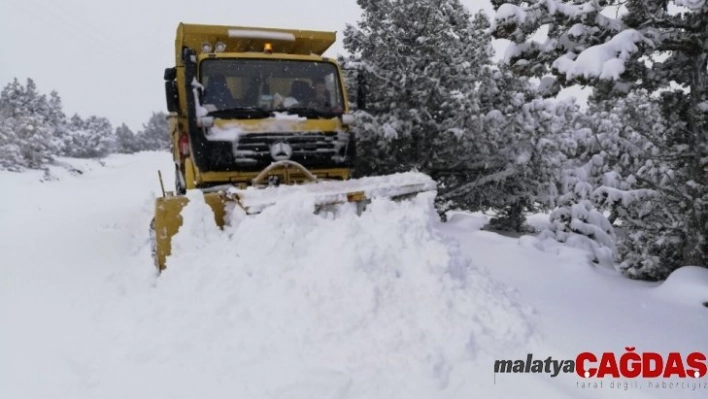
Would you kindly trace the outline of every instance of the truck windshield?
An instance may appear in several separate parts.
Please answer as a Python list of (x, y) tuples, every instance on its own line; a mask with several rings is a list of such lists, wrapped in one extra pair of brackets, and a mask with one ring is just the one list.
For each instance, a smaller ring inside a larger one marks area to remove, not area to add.
[(335, 65), (327, 62), (273, 60), (253, 59), (208, 59), (201, 62), (200, 80), (204, 88), (202, 103), (210, 113), (236, 117), (254, 117), (261, 118), (274, 111), (293, 113), (309, 118), (330, 117), (343, 113), (343, 101), (340, 83)]

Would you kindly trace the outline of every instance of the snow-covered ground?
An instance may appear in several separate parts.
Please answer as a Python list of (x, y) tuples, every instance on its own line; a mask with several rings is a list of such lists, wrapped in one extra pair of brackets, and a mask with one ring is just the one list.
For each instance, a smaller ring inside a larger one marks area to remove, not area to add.
[[(185, 211), (185, 226), (175, 238), (175, 250), (164, 273), (157, 277), (150, 254), (148, 226), (159, 187), (156, 170), (161, 169), (168, 187), (172, 183), (170, 154), (144, 153), (130, 156), (112, 156), (102, 165), (92, 161), (66, 160), (84, 172), (76, 175), (53, 167), (54, 180), (38, 172), (14, 173), (0, 172), (0, 247), (0, 398), (564, 398), (571, 397), (642, 398), (708, 397), (708, 388), (648, 388), (646, 380), (632, 386), (592, 388), (578, 387), (584, 380), (573, 374), (494, 374), (495, 359), (525, 359), (529, 352), (536, 358), (573, 359), (582, 351), (624, 353), (625, 346), (637, 347), (637, 352), (708, 351), (708, 273), (704, 268), (683, 267), (662, 284), (629, 281), (608, 270), (589, 266), (585, 252), (529, 237), (512, 238), (481, 230), (487, 219), (484, 215), (456, 213), (445, 224), (438, 222), (427, 195), (402, 204), (376, 200), (361, 217), (345, 207), (336, 215), (312, 215), (312, 203), (295, 197), (247, 219), (235, 214), (231, 225), (221, 232), (212, 223), (206, 207), (195, 194)], [(535, 215), (529, 224), (543, 227), (544, 215)], [(708, 382), (708, 377), (685, 382)]]

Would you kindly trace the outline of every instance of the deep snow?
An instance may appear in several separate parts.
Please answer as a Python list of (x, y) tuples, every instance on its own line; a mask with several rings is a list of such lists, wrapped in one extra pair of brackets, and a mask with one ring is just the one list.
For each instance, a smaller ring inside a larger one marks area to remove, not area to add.
[[(0, 172), (0, 242), (4, 248), (0, 270), (0, 398), (235, 398), (421, 398), (706, 397), (708, 389), (580, 389), (578, 376), (493, 374), (494, 359), (522, 359), (530, 352), (539, 358), (571, 359), (582, 351), (623, 351), (625, 346), (636, 346), (639, 351), (708, 351), (708, 310), (700, 303), (708, 300), (708, 272), (698, 267), (681, 268), (663, 284), (628, 281), (605, 269), (589, 266), (586, 252), (526, 236), (511, 238), (481, 230), (487, 216), (456, 213), (444, 224), (436, 220), (428, 194), (402, 204), (376, 200), (361, 217), (345, 206), (335, 214), (313, 215), (311, 199), (296, 196), (255, 216), (232, 215), (232, 225), (221, 231), (214, 226), (198, 193), (190, 193), (192, 200), (185, 210), (185, 226), (175, 238), (175, 252), (158, 278), (150, 257), (147, 229), (159, 187), (156, 170), (161, 169), (168, 187), (172, 179), (169, 153), (146, 153), (108, 158), (103, 166), (91, 161), (66, 160), (85, 172), (77, 175), (53, 167), (54, 181), (39, 172), (15, 173)], [(542, 225), (545, 217), (535, 214), (531, 224)]]

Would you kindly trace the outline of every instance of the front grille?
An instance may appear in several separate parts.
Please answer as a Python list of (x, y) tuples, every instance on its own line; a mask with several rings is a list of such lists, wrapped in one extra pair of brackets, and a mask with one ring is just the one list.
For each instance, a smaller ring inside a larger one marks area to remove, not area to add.
[[(345, 150), (349, 140), (347, 136), (334, 132), (319, 133), (314, 131), (304, 133), (250, 133), (240, 136), (238, 142), (233, 144), (233, 153), (235, 162), (241, 164), (249, 164), (260, 163), (264, 161), (270, 162), (282, 159), (290, 159), (295, 161), (307, 163), (308, 159), (321, 161), (328, 160), (335, 161), (345, 155)], [(283, 151), (273, 157), (273, 145), (284, 144)]]
[(206, 170), (212, 171), (259, 170), (278, 160), (288, 159), (299, 163), (308, 168), (350, 167), (353, 160), (353, 145), (347, 133), (333, 132), (271, 132), (269, 133), (246, 133), (239, 136), (238, 142), (212, 141), (207, 141), (204, 149), (199, 155), (206, 163)]

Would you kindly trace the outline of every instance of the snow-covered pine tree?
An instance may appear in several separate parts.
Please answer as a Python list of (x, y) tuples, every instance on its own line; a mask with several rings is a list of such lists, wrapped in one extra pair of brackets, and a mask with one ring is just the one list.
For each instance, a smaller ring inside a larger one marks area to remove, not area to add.
[(389, 173), (416, 169), (428, 173), (441, 168), (458, 154), (466, 153), (471, 147), (470, 140), (481, 123), (476, 87), (483, 74), (488, 73), (484, 66), (490, 63), (489, 41), (479, 39), (481, 27), (474, 25), (469, 14), (458, 0), (416, 0), (412, 1), (394, 0), (372, 1), (358, 0), (364, 14), (357, 26), (347, 26), (344, 33), (344, 45), (351, 55), (347, 61), (351, 64), (360, 65), (366, 73), (369, 88), (367, 113), (359, 112), (362, 122), (356, 130), (359, 162), (356, 170), (364, 175)]
[[(662, 126), (657, 120), (658, 110), (645, 93), (638, 92), (621, 99), (609, 99), (591, 103), (586, 113), (582, 114), (572, 135), (564, 138), (567, 144), (566, 160), (559, 169), (559, 208), (551, 214), (551, 232), (544, 232), (544, 237), (553, 237), (562, 242), (567, 242), (590, 250), (594, 261), (613, 266), (617, 254), (616, 235), (612, 223), (622, 224), (623, 232), (620, 242), (626, 240), (627, 231), (632, 229), (632, 225), (627, 225), (625, 221), (634, 220), (646, 205), (646, 200), (652, 197), (651, 192), (637, 187), (634, 175), (642, 166), (646, 159), (656, 153), (651, 141), (637, 132), (663, 131)], [(609, 212), (609, 221), (605, 216)]]
[(563, 161), (558, 138), (569, 131), (578, 115), (578, 107), (571, 101), (553, 101), (540, 99), (537, 88), (532, 88), (527, 80), (516, 77), (507, 69), (502, 68), (493, 73), (493, 80), (484, 82), (480, 86), (480, 105), (485, 114), (481, 130), (473, 142), (480, 144), (465, 159), (477, 159), (478, 166), (467, 170), (453, 190), (441, 193), (442, 199), (454, 199), (454, 204), (464, 204), (463, 208), (469, 210), (490, 209), (496, 211), (498, 216), (491, 220), (492, 228), (516, 231), (524, 230), (525, 212), (545, 209), (555, 201), (555, 180), (556, 170)]
[(51, 120), (52, 110), (45, 95), (41, 95), (37, 90), (36, 85), (32, 79), (27, 80), (26, 87), (21, 84), (15, 79), (0, 92), (0, 119), (2, 119), (2, 132), (0, 136), (0, 157), (4, 158), (0, 162), (5, 168), (20, 170), (25, 167), (32, 168), (39, 168), (53, 160), (53, 156), (57, 151), (54, 135), (55, 128)]
[(75, 114), (71, 118), (67, 127), (70, 139), (65, 145), (65, 152), (70, 156), (80, 158), (101, 158), (115, 151), (115, 138), (113, 134), (113, 129), (108, 119), (102, 117), (90, 116), (84, 120), (80, 116)]
[[(631, 225), (635, 232), (626, 243), (622, 268), (627, 275), (637, 278), (663, 279), (673, 270), (685, 264), (708, 265), (708, 129), (706, 115), (708, 108), (708, 49), (703, 44), (708, 42), (708, 2), (680, 0), (670, 1), (649, 0), (605, 1), (517, 1), (491, 0), (497, 9), (495, 36), (514, 41), (507, 54), (507, 60), (515, 70), (530, 76), (543, 77), (551, 73), (561, 86), (580, 83), (594, 85), (598, 98), (620, 97), (643, 88), (658, 100), (663, 118), (668, 122), (657, 136), (654, 126), (645, 127), (637, 133), (654, 140), (655, 152), (633, 175), (637, 189), (652, 197), (649, 203), (651, 223), (628, 217), (621, 222)], [(548, 39), (541, 42), (532, 40), (532, 36), (543, 26), (548, 27)], [(612, 18), (614, 8), (620, 17)], [(674, 83), (682, 86), (676, 90)]]
[(483, 14), (471, 16), (458, 0), (440, 1), (427, 0), (405, 1), (359, 1), (364, 13), (357, 27), (347, 26), (344, 42), (352, 56), (345, 60), (348, 66), (359, 66), (365, 72), (368, 91), (366, 112), (358, 112), (361, 122), (356, 132), (358, 151), (357, 171), (364, 175), (383, 174), (414, 169), (431, 175), (439, 184), (439, 213), (456, 208), (475, 210), (492, 208), (504, 213), (511, 229), (520, 229), (522, 211), (535, 207), (548, 181), (542, 152), (548, 151), (548, 141), (541, 138), (547, 131), (527, 129), (536, 122), (527, 119), (546, 118), (548, 104), (524, 105), (537, 95), (529, 86), (527, 79), (519, 79), (505, 70), (498, 70), (491, 63), (491, 37), (488, 32), (489, 22)]
[(64, 147), (64, 143), (68, 140), (67, 121), (66, 116), (64, 112), (61, 98), (56, 91), (52, 91), (49, 95), (48, 104), (49, 108), (49, 112), (47, 116), (49, 124), (53, 127), (53, 138), (54, 142), (53, 146), (57, 149), (59, 155), (66, 155), (62, 153)]
[(140, 150), (138, 140), (136, 136), (130, 128), (124, 123), (122, 125), (117, 127), (115, 131), (116, 143), (116, 151), (119, 153), (129, 154), (137, 152)]
[(550, 214), (550, 226), (547, 230), (542, 232), (539, 238), (553, 238), (560, 242), (566, 243), (571, 246), (587, 250), (591, 255), (591, 261), (610, 267), (614, 267), (616, 259), (616, 235), (613, 227), (607, 218), (596, 206), (592, 200), (596, 185), (594, 181), (596, 177), (600, 175), (604, 165), (604, 158), (598, 154), (588, 157), (576, 153), (588, 153), (582, 136), (586, 136), (589, 129), (581, 128), (574, 132), (579, 142), (567, 147), (569, 153), (563, 164), (558, 170), (557, 182), (559, 187), (558, 207)]
[(143, 125), (143, 129), (136, 134), (137, 143), (139, 151), (156, 151), (169, 149), (170, 143), (167, 115), (163, 112), (153, 112), (147, 123)]
[(25, 162), (22, 158), (20, 146), (11, 119), (0, 116), (0, 169), (6, 170), (19, 171), (23, 169)]

